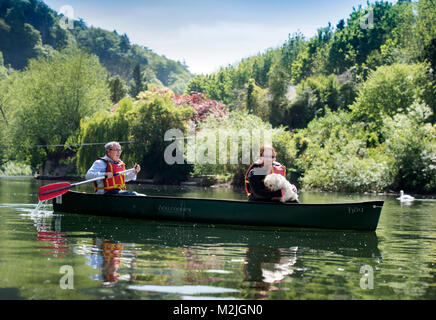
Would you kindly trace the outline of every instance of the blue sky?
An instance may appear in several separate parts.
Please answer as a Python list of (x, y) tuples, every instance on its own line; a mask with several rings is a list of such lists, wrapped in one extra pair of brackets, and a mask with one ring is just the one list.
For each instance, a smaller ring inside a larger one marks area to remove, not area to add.
[(210, 73), (226, 65), (236, 63), (241, 59), (262, 52), (271, 47), (275, 48), (283, 44), (287, 39), (289, 34), (299, 31), (307, 37), (313, 36), (318, 28), (326, 26), (330, 21), (334, 27), (341, 18), (346, 19), (355, 7), (361, 6), (366, 7), (367, 0), (286, 0), (234, 0), (212, 1), (188, 0), (183, 1), (167, 0), (154, 1), (144, 0), (44, 0), (51, 8), (59, 12), (63, 6), (72, 6), (75, 19), (81, 18), (90, 26), (100, 27), (109, 31), (116, 30), (120, 34), (127, 33), (131, 42), (150, 48), (155, 52), (168, 58), (185, 62), (192, 73)]

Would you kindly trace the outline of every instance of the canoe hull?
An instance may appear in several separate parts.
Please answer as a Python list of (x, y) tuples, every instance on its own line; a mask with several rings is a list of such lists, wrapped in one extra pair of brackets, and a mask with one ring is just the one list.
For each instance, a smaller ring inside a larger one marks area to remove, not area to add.
[(54, 212), (62, 212), (95, 215), (160, 220), (191, 221), (191, 222), (254, 225), (339, 229), (349, 229), (371, 231), (376, 230), (384, 201), (373, 201), (353, 203), (325, 204), (288, 204), (264, 202), (253, 202), (233, 200), (224, 200), (155, 196), (138, 197), (132, 196), (110, 196), (73, 192), (71, 191), (53, 200)]

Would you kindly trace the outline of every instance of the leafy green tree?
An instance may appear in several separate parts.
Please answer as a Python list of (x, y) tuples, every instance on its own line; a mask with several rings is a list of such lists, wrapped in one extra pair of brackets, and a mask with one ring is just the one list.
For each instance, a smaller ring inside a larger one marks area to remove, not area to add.
[(66, 31), (59, 26), (59, 20), (54, 11), (41, 1), (35, 0), (3, 0), (0, 4), (0, 51), (3, 51), (6, 63), (11, 65), (14, 68), (22, 69), (26, 66), (29, 59), (36, 57), (47, 50), (42, 47), (46, 45), (58, 49), (64, 47), (67, 43), (68, 36)]
[(391, 173), (392, 158), (385, 154), (382, 149), (368, 149), (366, 143), (368, 134), (363, 125), (352, 121), (351, 113), (344, 110), (333, 112), (327, 111), (326, 116), (315, 119), (308, 124), (307, 128), (298, 131), (293, 140), (297, 151), (297, 158), (295, 163), (302, 187), (307, 190), (319, 190), (353, 192), (380, 191), (389, 187), (393, 182), (393, 177)]
[(333, 31), (330, 23), (327, 27), (318, 29), (317, 31), (317, 35), (313, 37), (307, 42), (301, 43), (296, 51), (296, 54), (288, 66), (290, 73), (292, 83), (296, 84), (315, 73), (323, 73), (328, 56), (328, 45), (333, 36)]
[(135, 98), (140, 92), (144, 90), (144, 83), (141, 71), (140, 64), (136, 64), (135, 68), (133, 70), (133, 83), (130, 89), (130, 95)]
[(39, 168), (42, 174), (48, 173), (44, 168), (44, 164), (57, 166), (60, 160), (66, 156), (63, 147), (48, 146), (58, 144), (63, 145), (72, 136), (77, 135), (81, 119), (99, 110), (110, 108), (109, 93), (105, 80), (107, 76), (105, 70), (99, 63), (97, 57), (85, 53), (75, 48), (69, 48), (61, 52), (49, 57), (30, 61), (29, 66), (25, 71), (11, 74), (10, 97), (8, 104), (9, 116), (11, 120), (7, 130), (14, 145), (44, 145), (39, 148), (19, 148), (17, 154), (19, 158), (28, 160), (33, 168)]
[(121, 52), (125, 53), (129, 50), (130, 46), (130, 41), (127, 35), (128, 34), (123, 34), (120, 39), (120, 48)]
[(386, 148), (386, 154), (391, 158), (393, 163), (390, 169), (394, 178), (392, 186), (395, 190), (408, 190), (417, 193), (433, 193), (436, 189), (436, 126), (430, 124), (425, 122), (432, 112), (425, 104), (414, 103), (408, 110), (408, 114), (397, 114), (391, 117), (389, 116), (384, 118), (383, 132)]
[(291, 70), (293, 62), (296, 60), (300, 52), (306, 47), (306, 43), (304, 35), (300, 33), (295, 33), (293, 36), (289, 35), (287, 40), (281, 48), (281, 62), (283, 66), (286, 70)]
[(220, 69), (217, 73), (212, 75), (211, 78), (212, 79), (211, 84), (208, 95), (212, 99), (221, 101), (226, 104), (229, 99), (232, 86), (232, 83), (230, 75), (229, 69)]
[(410, 1), (400, 1), (395, 4), (382, 1), (378, 1), (364, 9), (360, 6), (351, 13), (349, 18), (345, 27), (336, 31), (332, 40), (326, 67), (326, 71), (338, 74), (342, 73), (355, 65), (361, 65), (365, 63), (369, 55), (375, 50), (379, 50), (382, 45), (391, 37), (394, 30), (398, 30), (398, 26), (401, 25), (404, 17), (403, 10), (410, 10), (409, 5)]
[[(140, 93), (137, 100), (130, 98), (125, 98), (118, 103), (119, 107), (114, 112), (104, 111), (82, 120), (79, 140), (82, 145), (92, 141), (105, 142), (115, 140), (133, 142), (123, 146), (123, 161), (130, 165), (138, 162), (142, 167), (140, 175), (145, 178), (151, 178), (158, 182), (174, 182), (185, 180), (191, 168), (188, 164), (179, 164), (169, 165), (165, 162), (164, 153), (169, 142), (164, 141), (165, 132), (170, 129), (179, 129), (186, 135), (186, 120), (190, 118), (194, 111), (192, 107), (176, 106), (172, 99), (174, 93), (168, 90), (161, 91), (144, 91)], [(84, 145), (79, 148), (77, 159), (77, 167), (81, 173), (85, 173), (95, 160), (97, 156), (101, 155), (105, 152), (101, 146), (90, 146)]]
[(418, 52), (420, 59), (430, 62), (432, 69), (436, 71), (436, 30), (435, 26), (436, 16), (436, 6), (433, 0), (419, 0), (417, 4), (418, 20), (416, 26), (416, 37), (414, 38), (417, 42)]
[(193, 92), (200, 92), (206, 94), (207, 94), (210, 86), (208, 77), (204, 75), (197, 75), (189, 82), (185, 90), (185, 95), (189, 95)]
[(127, 92), (127, 87), (123, 79), (119, 76), (116, 76), (109, 79), (108, 80), (108, 84), (110, 91), (110, 95), (112, 103), (116, 103), (126, 96)]
[(433, 112), (435, 111), (434, 104), (431, 100), (434, 95), (434, 88), (432, 84), (429, 80), (429, 75), (428, 66), (424, 64), (414, 64), (410, 65), (404, 64), (395, 64), (388, 66), (382, 66), (370, 74), (369, 78), (363, 85), (354, 104), (350, 107), (353, 112), (353, 118), (356, 121), (364, 121), (371, 129), (379, 133), (382, 125), (382, 120), (384, 116), (392, 116), (398, 113), (407, 113), (411, 105), (416, 101), (428, 102), (429, 106), (433, 106)]
[(334, 74), (329, 76), (319, 75), (310, 77), (300, 83), (296, 91), (297, 95), (288, 104), (281, 121), (282, 125), (286, 125), (291, 129), (303, 128), (316, 117), (322, 117), (327, 109), (334, 111), (339, 109), (346, 108), (353, 98), (353, 88), (348, 81), (341, 85)]
[(143, 166), (144, 174), (147, 178), (152, 178), (157, 182), (174, 182), (184, 180), (191, 169), (190, 165), (184, 164), (178, 164), (170, 165), (165, 162), (164, 155), (165, 149), (170, 143), (164, 140), (165, 132), (171, 129), (180, 129), (186, 136), (187, 132), (187, 120), (191, 117), (194, 112), (193, 107), (176, 106), (172, 99), (174, 92), (163, 93), (147, 91), (140, 95), (140, 100), (135, 103), (135, 107), (130, 113), (126, 115), (130, 122), (129, 129), (130, 137), (134, 140), (142, 143), (134, 145), (134, 153), (141, 162)]
[[(112, 112), (107, 110), (101, 110), (82, 119), (80, 125), (80, 132), (76, 141), (81, 145), (77, 151), (76, 164), (79, 174), (85, 174), (97, 157), (104, 156), (104, 144), (110, 141), (129, 141), (129, 123), (126, 117), (126, 113), (132, 110), (134, 99), (127, 97), (118, 102), (118, 108)], [(123, 145), (123, 160), (129, 165), (133, 165), (129, 162), (133, 158), (131, 144)], [(94, 144), (90, 145), (87, 143), (102, 143), (96, 145)], [(132, 162), (140, 162), (137, 159)]]
[(263, 119), (268, 119), (270, 111), (269, 110), (269, 105), (268, 101), (267, 92), (256, 84), (254, 79), (250, 79), (248, 83), (245, 85), (245, 89), (240, 92), (237, 103), (239, 105), (239, 109), (245, 109), (250, 113), (255, 115)]
[(283, 123), (283, 119), (288, 105), (288, 102), (286, 98), (286, 94), (288, 85), (288, 77), (285, 69), (280, 61), (276, 61), (271, 68), (269, 72), (269, 77), (268, 83), (269, 91), (271, 96), (270, 103), (270, 114), (269, 121), (273, 126), (277, 126)]

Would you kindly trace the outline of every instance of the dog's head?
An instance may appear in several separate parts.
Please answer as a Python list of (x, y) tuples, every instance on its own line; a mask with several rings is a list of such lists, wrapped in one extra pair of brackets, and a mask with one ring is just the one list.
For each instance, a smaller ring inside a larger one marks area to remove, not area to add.
[(281, 176), (278, 174), (269, 174), (271, 175), (267, 175), (264, 180), (264, 184), (266, 188), (267, 189), (271, 191), (276, 191), (282, 188), (280, 186)]

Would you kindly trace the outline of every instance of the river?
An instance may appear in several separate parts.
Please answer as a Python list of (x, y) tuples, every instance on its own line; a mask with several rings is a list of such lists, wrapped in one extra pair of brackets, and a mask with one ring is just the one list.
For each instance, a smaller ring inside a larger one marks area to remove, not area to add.
[[(45, 205), (37, 212), (33, 211), (38, 203), (38, 187), (54, 181), (40, 181), (27, 177), (0, 178), (0, 299), (169, 299), (174, 300), (193, 299), (258, 299), (279, 300), (302, 299), (354, 300), (369, 299), (436, 299), (436, 199), (422, 199), (406, 205), (399, 203), (395, 196), (304, 192), (300, 193), (300, 201), (306, 203), (321, 203), (348, 201), (386, 200), (376, 232), (290, 228), (230, 226), (173, 222), (148, 221), (54, 213), (50, 204)], [(245, 199), (243, 190), (143, 185), (129, 185), (128, 188), (147, 194), (172, 195), (225, 199)], [(92, 185), (82, 185), (77, 190), (92, 192)]]

